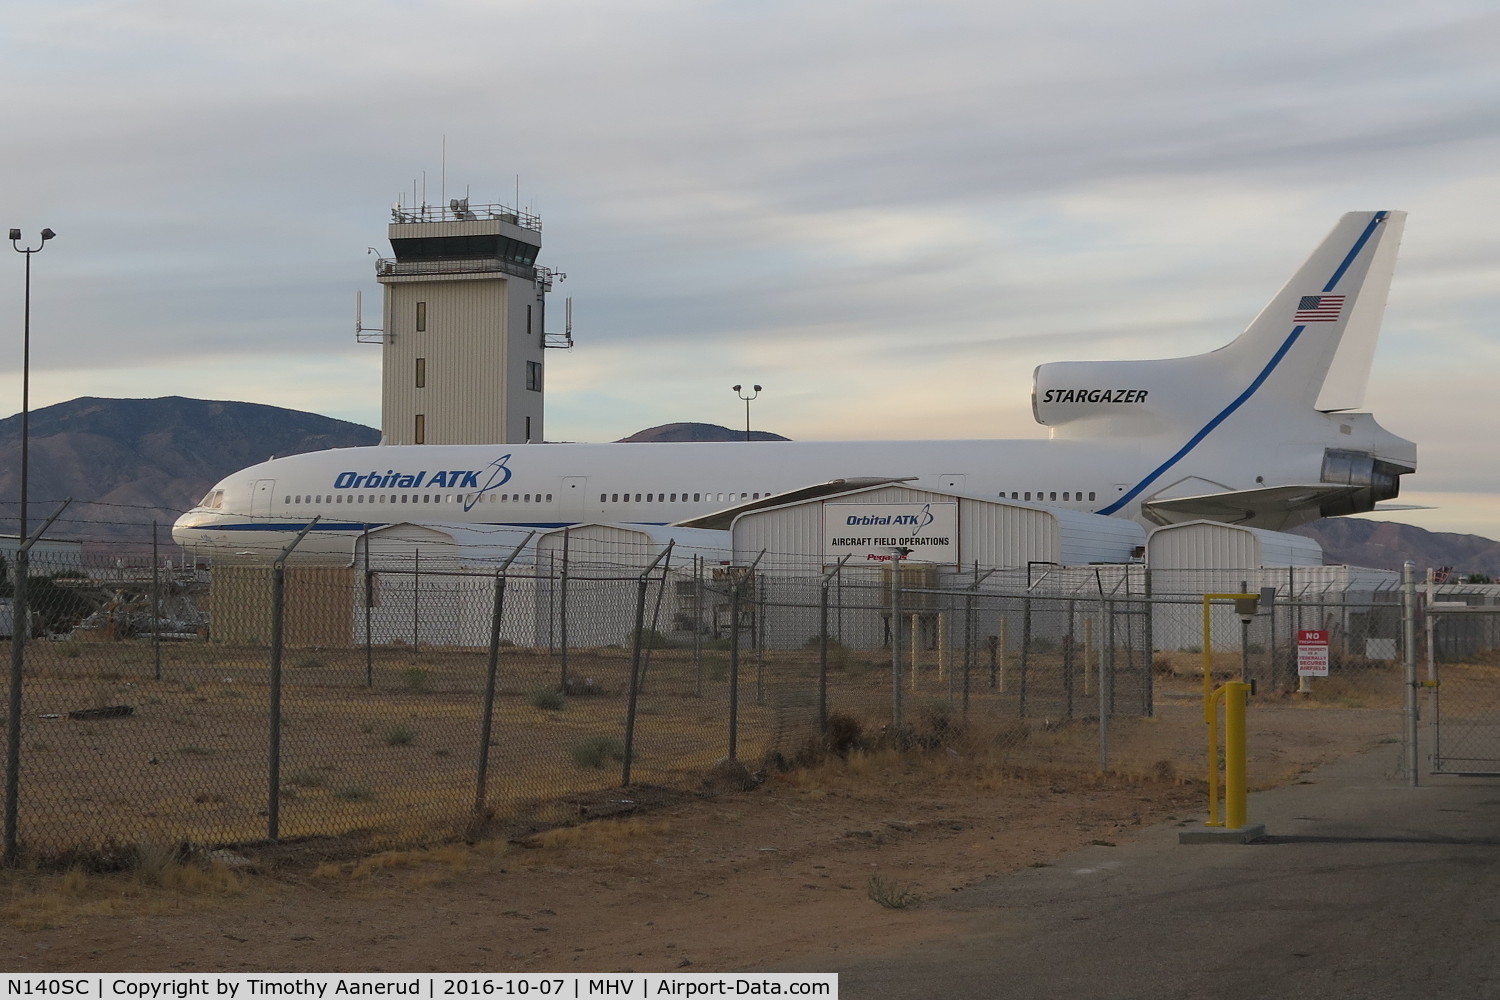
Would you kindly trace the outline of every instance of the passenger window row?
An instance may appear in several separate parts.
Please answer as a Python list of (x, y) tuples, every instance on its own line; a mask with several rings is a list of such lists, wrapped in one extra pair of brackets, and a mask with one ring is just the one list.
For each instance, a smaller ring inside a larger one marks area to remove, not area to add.
[[(731, 492), (707, 493), (697, 492), (690, 494), (686, 492), (678, 493), (600, 493), (600, 504), (628, 502), (667, 502), (732, 502), (736, 500), (759, 499), (763, 494), (759, 492)], [(770, 490), (763, 495), (770, 496)]]
[(355, 503), (409, 503), (458, 504), (471, 500), (493, 503), (550, 503), (553, 499), (552, 493), (482, 494), (476, 496), (472, 494), (359, 494), (308, 495), (284, 495), (284, 505), (291, 506)]
[[(1036, 501), (1056, 501), (1060, 498), (1057, 491), (1038, 491), (1034, 492)], [(1084, 501), (1084, 491), (1062, 491), (1061, 500), (1065, 502), (1072, 501)], [(1030, 502), (1033, 498), (1033, 491), (1012, 491), (1008, 494), (1010, 499), (1021, 499)], [(1087, 501), (1096, 501), (1096, 491), (1088, 491)], [(998, 495), (1003, 498), (1007, 495), (1002, 490)]]

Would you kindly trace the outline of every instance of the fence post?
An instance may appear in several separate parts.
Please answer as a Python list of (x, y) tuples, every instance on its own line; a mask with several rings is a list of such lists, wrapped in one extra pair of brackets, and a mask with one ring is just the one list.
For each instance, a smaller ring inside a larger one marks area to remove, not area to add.
[(701, 698), (703, 693), (703, 645), (702, 641), (703, 629), (704, 596), (703, 573), (703, 556), (694, 554), (693, 599), (693, 659), (695, 671), (695, 696)]
[(892, 655), (892, 725), (895, 730), (901, 729), (903, 721), (901, 633), (902, 614), (901, 601), (901, 562), (904, 552), (900, 549), (893, 550), (891, 580), (891, 613), (890, 636)]
[(828, 683), (829, 611), (830, 583), (839, 576), (845, 564), (853, 553), (846, 553), (833, 568), (823, 574), (820, 597), (820, 633), (818, 699), (818, 730), (821, 738), (827, 736), (827, 691)]
[(281, 552), (273, 563), (270, 684), (268, 788), (268, 840), (276, 842), (279, 838), (281, 702), (285, 585), (285, 564), (291, 553), (320, 519), (315, 515)]
[(365, 659), (367, 688), (373, 688), (373, 642), (372, 629), (373, 581), (370, 569), (369, 534), (369, 525), (365, 523), (362, 535), (364, 588)]
[[(655, 637), (660, 635), (660, 613), (670, 572), (670, 555), (674, 542), (669, 540), (665, 562), (662, 567), (662, 576), (651, 618), (651, 630), (653, 634), (653, 641), (651, 645), (645, 647), (640, 676), (639, 686), (643, 691), (649, 669), (655, 644)], [(645, 628), (644, 623), (638, 628)]]
[(918, 614), (914, 612), (909, 615), (910, 635), (910, 683), (913, 693), (918, 689), (920, 654), (919, 638), (921, 633), (920, 618)]
[(742, 589), (745, 580), (752, 578), (759, 561), (765, 554), (766, 550), (762, 550), (740, 578), (733, 579), (731, 593), (731, 633), (729, 691), (729, 714), (728, 759), (733, 760), (737, 759), (738, 722), (739, 658), (739, 626)]
[(1032, 599), (1029, 592), (1023, 599), (1023, 614), (1021, 644), (1018, 672), (1018, 694), (1019, 716), (1023, 718), (1027, 717), (1027, 703), (1029, 672), (1029, 651), (1031, 644), (1032, 612)]
[(492, 624), (490, 632), (486, 686), (476, 782), (475, 813), (482, 814), (486, 808), (487, 790), (487, 777), (490, 744), (492, 736), (494, 703), (497, 683), (502, 619), (504, 608), (504, 597), (509, 567), (535, 535), (533, 530), (527, 536), (505, 560), (496, 573), (492, 610)]
[(412, 576), (413, 588), (412, 644), (411, 663), (416, 666), (420, 635), (420, 548), (413, 548), (413, 572)]
[(161, 605), (160, 564), (158, 548), (158, 521), (152, 520), (152, 552), (153, 640), (154, 679), (160, 681), (162, 677), (162, 669), (160, 635), (162, 606)]
[(1099, 720), (1099, 755), (1101, 771), (1108, 773), (1110, 757), (1110, 718), (1113, 707), (1113, 684), (1114, 649), (1113, 632), (1114, 619), (1113, 600), (1101, 597), (1101, 604), (1106, 620), (1104, 643), (1097, 657), (1099, 669), (1097, 688)]
[(731, 613), (730, 636), (729, 689), (729, 708), (728, 759), (733, 760), (737, 759), (738, 714), (739, 661), (740, 579), (731, 579), (730, 608)]
[[(1148, 565), (1143, 570), (1143, 596), (1142, 601), (1144, 658), (1140, 688), (1145, 716), (1154, 716), (1154, 669), (1153, 665), (1154, 647), (1154, 606), (1152, 602), (1153, 590), (1152, 571)], [(1129, 584), (1130, 576), (1128, 570), (1125, 575), (1126, 597), (1130, 598)], [(1132, 650), (1129, 660), (1133, 665), (1134, 659)], [(1128, 637), (1133, 636), (1133, 630), (1128, 630)]]
[(1066, 604), (1066, 611), (1068, 618), (1067, 628), (1064, 638), (1064, 647), (1063, 664), (1066, 707), (1066, 718), (1071, 720), (1075, 713), (1075, 681), (1074, 674), (1076, 666), (1075, 649), (1075, 628), (1074, 624), (1075, 602), (1071, 597)]
[(559, 583), (558, 633), (560, 668), (560, 691), (566, 695), (568, 691), (569, 681), (569, 642), (567, 626), (568, 614), (568, 590), (570, 559), (570, 536), (571, 526), (563, 528), (563, 552), (561, 577)]
[(635, 625), (625, 735), (624, 757), (622, 767), (621, 786), (629, 786), (633, 759), (634, 732), (641, 679), (642, 653), (646, 596), (650, 574), (663, 559), (668, 557), (675, 542), (669, 541), (667, 545), (638, 576), (635, 616)]
[(1417, 703), (1416, 603), (1415, 572), (1414, 561), (1408, 560), (1403, 565), (1403, 627), (1405, 679), (1407, 689), (1406, 706), (1406, 732), (1410, 777), (1410, 785), (1414, 787), (1419, 784), (1419, 761)]
[(59, 507), (35, 532), (25, 539), (19, 539), (12, 570), (13, 580), (11, 624), (12, 636), (7, 725), (6, 775), (5, 784), (4, 859), (7, 866), (16, 867), (20, 861), (18, 830), (19, 796), (19, 776), (21, 757), (22, 686), (25, 651), (30, 625), (26, 583), (29, 572), (29, 550), (71, 502), (71, 498), (66, 498)]
[[(972, 656), (972, 649), (975, 636), (973, 620), (975, 593), (975, 586), (971, 586), (964, 598), (962, 680), (961, 713), (966, 717), (970, 706)], [(976, 586), (978, 578), (978, 566), (976, 560), (975, 567)]]
[(765, 611), (765, 588), (757, 581), (754, 588), (754, 601), (755, 613), (752, 637), (756, 651), (756, 705), (765, 705), (765, 635), (764, 631)]

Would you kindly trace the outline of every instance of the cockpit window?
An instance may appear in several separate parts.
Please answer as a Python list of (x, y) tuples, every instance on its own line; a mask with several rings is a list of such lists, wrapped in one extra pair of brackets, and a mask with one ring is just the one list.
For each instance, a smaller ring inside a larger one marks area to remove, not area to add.
[(199, 504), (200, 508), (217, 510), (222, 508), (224, 496), (224, 490), (220, 489), (216, 489), (209, 492)]

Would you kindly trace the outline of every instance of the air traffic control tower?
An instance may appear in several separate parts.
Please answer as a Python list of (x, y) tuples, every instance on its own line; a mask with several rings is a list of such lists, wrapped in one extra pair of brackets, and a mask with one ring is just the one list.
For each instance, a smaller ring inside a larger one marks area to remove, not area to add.
[(385, 444), (488, 444), (543, 441), (544, 359), (547, 348), (572, 346), (570, 333), (549, 338), (544, 331), (544, 296), (563, 275), (535, 264), (541, 245), (541, 221), (536, 216), (501, 205), (470, 205), (467, 199), (454, 199), (446, 206), (394, 207), (388, 233), (394, 256), (376, 261), (377, 279), (385, 288), (382, 330), (357, 329), (358, 340), (383, 344), (382, 433)]

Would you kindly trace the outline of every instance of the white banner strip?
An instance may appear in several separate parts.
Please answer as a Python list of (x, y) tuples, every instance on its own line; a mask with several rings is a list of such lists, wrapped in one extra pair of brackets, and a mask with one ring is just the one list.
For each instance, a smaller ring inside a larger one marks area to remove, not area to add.
[(839, 995), (837, 973), (665, 973), (461, 974), (335, 973), (297, 974), (93, 974), (2, 974), (4, 997), (83, 998), (90, 1000), (183, 1000), (200, 997), (234, 1000), (293, 997), (326, 1000), (368, 996), (424, 998), (428, 1000), (485, 997), (576, 998), (600, 997), (657, 998), (776, 996), (835, 998)]

